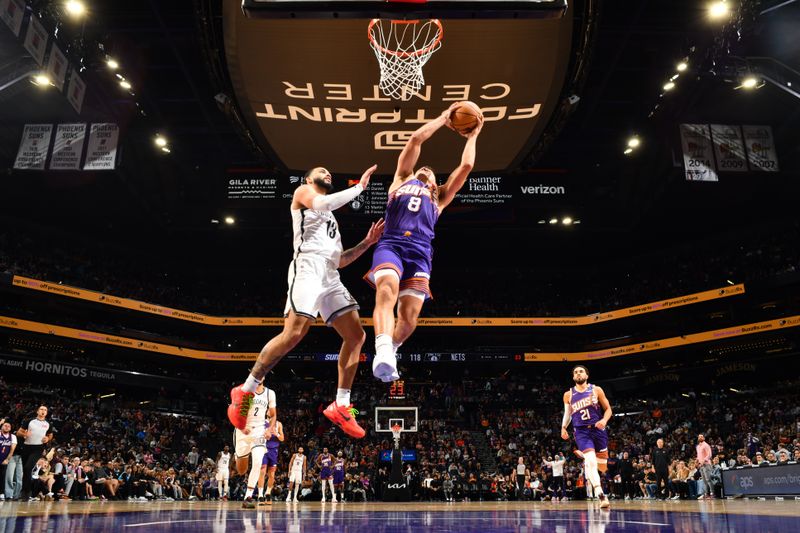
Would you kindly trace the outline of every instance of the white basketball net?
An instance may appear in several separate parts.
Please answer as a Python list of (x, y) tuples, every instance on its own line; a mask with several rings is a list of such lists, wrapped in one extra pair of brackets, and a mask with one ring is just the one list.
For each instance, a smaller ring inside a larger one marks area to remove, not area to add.
[(391, 432), (392, 430), (393, 437), (395, 444), (399, 444), (400, 436), (402, 431), (402, 427), (398, 425), (396, 425), (391, 427)]
[(433, 53), (441, 47), (443, 30), (440, 20), (432, 19), (424, 21), (412, 21), (373, 19), (370, 23), (368, 30), (371, 46), (379, 63), (381, 76), (379, 86), (383, 94), (398, 100), (407, 101), (424, 86), (423, 68)]

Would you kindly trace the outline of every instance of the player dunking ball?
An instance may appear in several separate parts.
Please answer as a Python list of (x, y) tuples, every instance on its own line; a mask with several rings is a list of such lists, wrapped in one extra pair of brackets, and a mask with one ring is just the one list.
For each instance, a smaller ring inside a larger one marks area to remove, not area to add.
[[(464, 184), (474, 165), (476, 154), (476, 142), (483, 125), (483, 116), (479, 117), (479, 123), (471, 132), (463, 134), (467, 140), (458, 166), (443, 185), (437, 187), (436, 176), (430, 167), (424, 166), (415, 170), (421, 151), (422, 144), (444, 125), (450, 126), (451, 111), (463, 103), (457, 101), (437, 118), (427, 123), (415, 131), (400, 154), (393, 181), (389, 188), (389, 195), (385, 217), (385, 230), (374, 251), (371, 270), (365, 276), (366, 281), (376, 288), (376, 299), (373, 316), (375, 333), (375, 357), (373, 361), (373, 374), (386, 383), (400, 378), (396, 366), (396, 353), (398, 348), (413, 332), (425, 300), (431, 297), (429, 285), (432, 267), (434, 227), (443, 210), (447, 207)], [(399, 300), (396, 322), (393, 309)]]
[(365, 335), (359, 319), (357, 303), (341, 282), (338, 270), (354, 261), (378, 240), (383, 230), (383, 220), (372, 224), (365, 238), (354, 247), (344, 251), (338, 224), (332, 212), (358, 196), (367, 186), (376, 166), (373, 165), (363, 173), (358, 184), (340, 192), (329, 194), (333, 189), (331, 173), (323, 167), (315, 167), (306, 173), (305, 182), (296, 189), (291, 204), (294, 235), (294, 257), (289, 267), (288, 290), (283, 331), (264, 345), (245, 383), (232, 389), (228, 416), (233, 426), (242, 429), (257, 386), (282, 357), (302, 340), (318, 314), (341, 335), (342, 341), (338, 361), (338, 386), (335, 400), (324, 411), (325, 416), (354, 438), (364, 438), (365, 432), (354, 419), (357, 412), (350, 403), (350, 392), (354, 380)]
[[(263, 458), (260, 475), (258, 483), (259, 491), (259, 505), (272, 505), (272, 490), (274, 486), (274, 479), (279, 457), (279, 444), (285, 440), (282, 423), (276, 420), (274, 431), (266, 442), (266, 453)], [(263, 495), (265, 475), (267, 476), (266, 496)]]
[(337, 502), (332, 475), (333, 457), (329, 452), (327, 447), (324, 447), (322, 453), (317, 456), (316, 464), (320, 471), (321, 490), (322, 494), (321, 502), (326, 502), (326, 483), (329, 485), (333, 503)]
[(598, 498), (601, 508), (609, 508), (609, 501), (602, 489), (599, 471), (605, 472), (608, 458), (608, 438), (606, 426), (613, 413), (609, 402), (601, 387), (588, 383), (588, 370), (580, 364), (573, 369), (572, 375), (575, 385), (563, 394), (564, 410), (560, 437), (565, 440), (569, 439), (567, 428), (572, 421), (577, 448), (583, 457), (586, 477), (591, 485), (594, 496)]
[(239, 475), (244, 475), (247, 471), (249, 462), (250, 469), (245, 496), (242, 507), (252, 509), (256, 507), (256, 502), (252, 497), (258, 482), (263, 458), (266, 451), (265, 446), (266, 434), (274, 424), (276, 417), (276, 396), (274, 391), (267, 389), (263, 384), (259, 384), (249, 408), (244, 429), (234, 429), (234, 448), (236, 456), (236, 468)]

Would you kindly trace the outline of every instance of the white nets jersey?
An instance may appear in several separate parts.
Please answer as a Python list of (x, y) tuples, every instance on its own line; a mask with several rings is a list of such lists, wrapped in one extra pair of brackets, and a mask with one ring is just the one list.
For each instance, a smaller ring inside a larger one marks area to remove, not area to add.
[(223, 472), (230, 470), (230, 453), (226, 453), (222, 452), (219, 459), (217, 463), (217, 467), (218, 471)]
[(293, 462), (291, 468), (296, 471), (302, 471), (304, 463), (305, 456), (301, 454), (296, 454), (295, 453)]
[(249, 411), (246, 424), (249, 429), (254, 433), (259, 432), (263, 435), (266, 425), (267, 415), (268, 409), (276, 407), (276, 396), (273, 390), (267, 388), (260, 394), (256, 393)]
[(310, 254), (330, 261), (337, 269), (341, 254), (343, 250), (338, 224), (332, 212), (326, 211), (318, 211), (306, 208), (292, 209), (294, 258), (300, 257), (304, 254)]

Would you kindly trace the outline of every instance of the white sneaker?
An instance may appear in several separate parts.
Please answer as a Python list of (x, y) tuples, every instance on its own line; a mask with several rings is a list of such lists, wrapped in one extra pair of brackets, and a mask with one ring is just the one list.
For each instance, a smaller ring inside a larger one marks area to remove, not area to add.
[(291, 503), (292, 501), (292, 499), (290, 495), (289, 497), (287, 497), (286, 501), (287, 503)]
[(337, 501), (336, 497), (333, 497), (331, 501), (333, 502), (331, 503), (338, 503), (338, 499)]
[(374, 376), (384, 382), (390, 382), (399, 379), (399, 375), (396, 368), (397, 364), (395, 355), (381, 356), (376, 355), (372, 362), (373, 374)]
[(322, 503), (325, 503), (326, 502), (326, 498), (324, 496), (321, 500)]

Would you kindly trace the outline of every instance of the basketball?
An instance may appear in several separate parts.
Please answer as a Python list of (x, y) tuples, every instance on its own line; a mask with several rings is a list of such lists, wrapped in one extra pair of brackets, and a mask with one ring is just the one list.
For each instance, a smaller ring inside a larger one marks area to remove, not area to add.
[(474, 103), (470, 101), (466, 101), (457, 108), (453, 110), (450, 116), (451, 123), (454, 129), (459, 133), (466, 134), (472, 131), (479, 123), (482, 114), (480, 108)]

